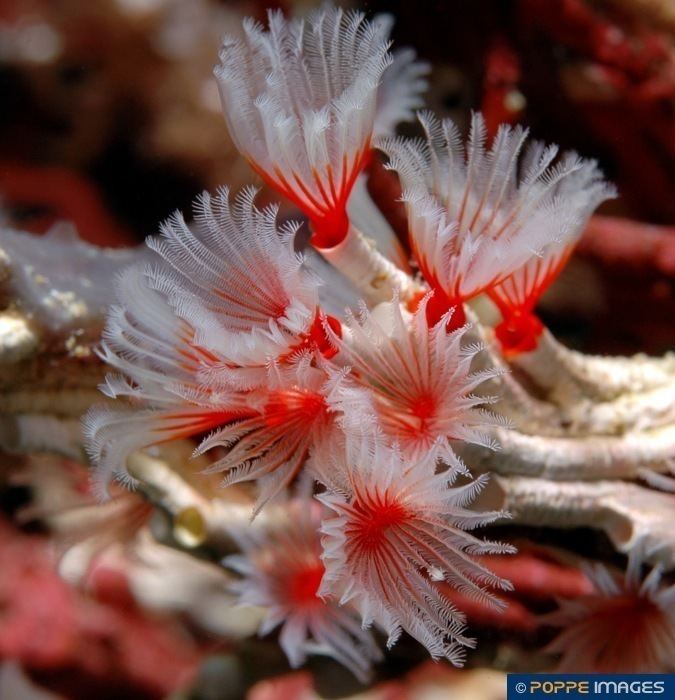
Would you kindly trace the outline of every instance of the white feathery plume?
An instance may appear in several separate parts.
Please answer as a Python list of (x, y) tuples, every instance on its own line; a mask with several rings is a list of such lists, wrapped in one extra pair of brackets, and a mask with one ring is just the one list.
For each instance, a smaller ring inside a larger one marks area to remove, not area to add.
[[(527, 351), (535, 348), (544, 326), (534, 314), (535, 307), (543, 294), (562, 271), (580, 238), (593, 211), (604, 201), (616, 196), (615, 187), (604, 180), (595, 160), (582, 161), (582, 166), (561, 179), (552, 193), (554, 203), (551, 209), (551, 216), (559, 216), (558, 211), (567, 210), (565, 224), (558, 239), (545, 246), (540, 254), (531, 257), (526, 263), (497, 285), (486, 290), (500, 310), (503, 320), (495, 330), (504, 351)], [(538, 161), (546, 146), (540, 142), (531, 142), (525, 157), (532, 162)]]
[(430, 295), (424, 298), (414, 314), (405, 313), (395, 296), (392, 302), (380, 304), (372, 313), (363, 307), (358, 318), (348, 312), (342, 339), (328, 331), (339, 352), (335, 359), (352, 368), (351, 381), (337, 385), (328, 400), (343, 415), (342, 424), (347, 431), (359, 431), (370, 421), (387, 437), (398, 444), (406, 457), (419, 460), (430, 450), (434, 449), (445, 463), (462, 472), (467, 470), (452, 450), (451, 441), (456, 440), (479, 444), (495, 450), (498, 446), (489, 434), (491, 426), (504, 424), (504, 419), (485, 410), (484, 406), (497, 399), (474, 394), (474, 390), (484, 382), (500, 374), (502, 370), (489, 368), (478, 371), (471, 370), (472, 360), (483, 348), (479, 343), (466, 341), (471, 329), (468, 325), (453, 331), (448, 330), (449, 313), (431, 327), (425, 312)]
[[(317, 312), (319, 279), (302, 266), (303, 258), (294, 251), (294, 238), (299, 224), (292, 222), (277, 228), (278, 205), (258, 210), (254, 204), (256, 188), (244, 188), (231, 203), (228, 188), (220, 188), (214, 198), (205, 192), (196, 201), (194, 224), (189, 228), (180, 212), (174, 213), (161, 227), (161, 236), (148, 238), (147, 244), (162, 257), (167, 264), (148, 273), (150, 285), (165, 296), (176, 315), (186, 320), (194, 330), (192, 342), (211, 351), (229, 368), (263, 368), (272, 360), (292, 350), (299, 342), (299, 337), (309, 333)], [(251, 372), (246, 372), (247, 381), (251, 381)]]
[(118, 305), (111, 306), (99, 353), (102, 360), (119, 373), (108, 375), (100, 390), (112, 400), (123, 397), (129, 400), (118, 409), (105, 405), (92, 407), (83, 420), (85, 444), (94, 466), (94, 488), (99, 498), (108, 498), (108, 484), (113, 478), (132, 486), (133, 482), (127, 470), (127, 456), (143, 447), (208, 431), (221, 421), (230, 419), (242, 407), (237, 407), (232, 391), (216, 396), (199, 380), (199, 373), (203, 366), (214, 362), (212, 354), (192, 343), (193, 331), (187, 323), (175, 315), (164, 296), (150, 286), (148, 275), (151, 269), (133, 265), (120, 275), (117, 287)]
[(333, 596), (358, 607), (365, 627), (374, 622), (389, 633), (389, 646), (393, 645), (403, 629), (425, 646), (433, 658), (445, 658), (458, 667), (463, 664), (465, 647), (474, 647), (474, 640), (465, 636), (465, 616), (453, 606), (434, 583), (442, 579), (461, 592), (486, 604), (501, 607), (501, 603), (485, 586), (508, 590), (511, 584), (489, 571), (474, 555), (513, 552), (508, 546), (479, 539), (466, 531), (504, 517), (502, 512), (474, 512), (466, 508), (485, 485), (485, 475), (460, 487), (451, 487), (451, 472), (435, 473), (436, 455), (430, 454), (418, 461), (406, 459), (396, 450), (376, 439), (364, 437), (356, 440), (349, 439), (342, 450), (317, 451), (312, 469), (330, 489), (318, 497), (336, 516), (323, 522), (323, 559), (326, 569), (319, 592), (323, 596)]
[[(85, 430), (90, 456), (95, 465), (95, 486), (100, 497), (107, 498), (108, 482), (113, 478), (133, 484), (126, 470), (127, 458), (133, 451), (170, 440), (207, 434), (195, 449), (195, 454), (204, 454), (216, 447), (226, 448), (225, 454), (206, 468), (205, 473), (224, 472), (221, 487), (252, 480), (258, 484), (258, 499), (253, 512), (254, 517), (273, 498), (300, 474), (315, 442), (330, 447), (340, 432), (325, 398), (328, 378), (324, 371), (312, 366), (310, 353), (302, 353), (286, 364), (270, 366), (264, 387), (234, 388), (217, 368), (207, 367), (196, 375), (200, 383), (195, 391), (188, 392), (180, 385), (167, 385), (167, 399), (163, 402), (148, 399), (146, 408), (113, 411), (107, 407), (94, 407), (85, 418)], [(105, 388), (111, 396), (132, 395), (125, 384), (115, 385), (110, 378)], [(342, 377), (332, 377), (331, 386), (339, 384)], [(173, 391), (173, 401), (168, 400)]]
[(428, 89), (428, 82), (425, 77), (432, 70), (428, 63), (418, 60), (415, 50), (406, 46), (393, 52), (393, 60), (383, 73), (382, 80), (377, 94), (376, 115), (374, 126), (374, 137), (382, 137), (393, 136), (399, 123), (413, 121), (415, 117), (415, 111), (424, 105), (422, 94)]
[(601, 178), (595, 162), (582, 160), (574, 153), (565, 153), (556, 161), (559, 148), (535, 142), (526, 147), (527, 129), (501, 125), (489, 148), (484, 120), (480, 114), (473, 114), (468, 142), (464, 148), (459, 130), (451, 120), (440, 121), (427, 111), (418, 115), (425, 134), (425, 139), (382, 138), (377, 145), (390, 157), (389, 168), (398, 172), (403, 187), (413, 253), (426, 280), (447, 299), (449, 305), (458, 304), (495, 287), (535, 258), (549, 259), (577, 239), (584, 222), (595, 206), (614, 192)]
[(267, 30), (251, 19), (244, 20), (244, 38), (226, 37), (220, 53), (220, 63), (214, 71), (219, 87), (225, 116), (233, 141), (258, 173), (278, 191), (296, 204), (312, 221), (317, 237), (325, 247), (333, 240), (337, 243), (345, 236), (348, 227), (345, 206), (354, 181), (370, 156), (370, 145), (376, 113), (377, 91), (383, 73), (392, 60), (388, 39), (389, 21), (381, 17), (368, 22), (362, 13), (348, 12), (326, 4), (304, 20), (286, 20), (280, 12), (269, 11)]
[[(230, 204), (227, 190), (222, 190), (213, 204), (207, 195), (201, 197), (194, 234), (177, 214), (163, 227), (164, 236), (148, 242), (164, 260), (164, 265), (129, 267), (118, 280), (118, 302), (110, 310), (100, 349), (101, 358), (119, 374), (107, 376), (102, 392), (112, 399), (123, 397), (135, 406), (115, 409), (106, 406), (93, 408), (84, 419), (86, 443), (95, 468), (95, 482), (98, 495), (106, 498), (108, 482), (114, 478), (132, 484), (127, 468), (127, 457), (135, 450), (171, 440), (212, 432), (231, 443), (239, 436), (248, 435), (251, 449), (253, 428), (245, 429), (256, 415), (260, 417), (265, 396), (303, 383), (312, 371), (302, 359), (317, 343), (316, 327), (321, 328), (316, 279), (302, 267), (302, 260), (292, 249), (292, 229), (276, 230), (276, 208), (257, 210), (252, 202), (255, 191), (246, 189)], [(236, 474), (252, 476), (253, 460), (268, 455), (264, 464), (270, 472), (279, 467), (276, 476), (282, 484), (296, 473), (302, 451), (292, 454), (279, 450), (277, 462), (259, 440), (255, 445), (255, 455), (242, 449), (231, 451), (226, 469), (242, 468)], [(255, 462), (256, 475), (264, 473), (263, 465)], [(292, 469), (282, 457), (294, 460)], [(326, 379), (323, 374), (312, 386)]]
[[(259, 488), (258, 500), (254, 508), (254, 515), (298, 476), (305, 465), (313, 446), (318, 443), (330, 450), (340, 431), (326, 397), (331, 387), (341, 384), (344, 373), (330, 380), (324, 371), (312, 365), (312, 355), (305, 352), (286, 365), (271, 365), (266, 386), (242, 393), (241, 400), (249, 411), (239, 420), (223, 425), (202, 441), (196, 451), (199, 455), (215, 447), (228, 447), (226, 454), (211, 465), (207, 472), (224, 472), (223, 487), (236, 483), (255, 480)], [(216, 390), (220, 389), (215, 373), (212, 387)], [(222, 388), (227, 391), (227, 383)]]

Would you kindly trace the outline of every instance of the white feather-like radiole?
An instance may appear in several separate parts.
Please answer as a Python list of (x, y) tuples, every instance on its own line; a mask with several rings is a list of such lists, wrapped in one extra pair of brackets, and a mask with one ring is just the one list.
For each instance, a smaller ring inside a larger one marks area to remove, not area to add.
[(475, 558), (475, 554), (513, 552), (511, 547), (477, 538), (467, 531), (504, 516), (502, 512), (477, 512), (464, 508), (484, 486), (485, 477), (461, 487), (452, 487), (453, 471), (436, 473), (436, 454), (432, 449), (422, 460), (408, 460), (376, 438), (363, 436), (359, 439), (348, 439), (344, 448), (316, 458), (313, 468), (317, 476), (330, 489), (318, 498), (336, 514), (322, 525), (325, 573), (320, 590), (321, 595), (341, 597), (340, 602), (358, 606), (365, 626), (374, 622), (389, 633), (389, 646), (396, 642), (402, 628), (423, 644), (434, 658), (445, 658), (458, 667), (463, 664), (465, 647), (474, 647), (475, 642), (464, 634), (465, 616), (452, 605), (434, 583), (441, 578), (461, 592), (485, 604), (500, 607), (501, 603), (485, 586), (510, 590), (510, 584), (491, 572)]
[(277, 372), (278, 381), (271, 382), (270, 371), (278, 359), (290, 356), (305, 342), (318, 312), (318, 279), (304, 268), (293, 248), (294, 227), (276, 228), (276, 207), (259, 210), (253, 204), (255, 189), (243, 190), (231, 203), (228, 190), (223, 188), (213, 200), (206, 193), (198, 201), (196, 223), (191, 229), (178, 213), (162, 226), (163, 237), (147, 241), (161, 258), (156, 265), (137, 265), (126, 270), (118, 280), (118, 303), (111, 308), (100, 347), (101, 358), (118, 373), (108, 376), (101, 390), (111, 399), (126, 399), (117, 410), (109, 406), (92, 409), (85, 419), (85, 437), (95, 469), (97, 493), (104, 497), (111, 478), (130, 482), (126, 461), (133, 451), (169, 440), (215, 432), (223, 439), (227, 425), (230, 443), (248, 438), (221, 468), (233, 472), (230, 480), (264, 475), (277, 479), (280, 489), (301, 467), (305, 430), (285, 453), (275, 439), (261, 412), (268, 392), (295, 388), (304, 372), (297, 362), (290, 374)]
[(329, 402), (344, 414), (343, 422), (347, 430), (360, 431), (370, 418), (391, 441), (397, 442), (407, 458), (419, 459), (433, 447), (444, 462), (461, 471), (467, 471), (450, 446), (453, 440), (460, 440), (494, 449), (499, 447), (491, 436), (493, 426), (506, 426), (507, 420), (484, 409), (495, 397), (475, 395), (475, 390), (484, 382), (500, 375), (503, 370), (489, 367), (475, 372), (471, 367), (474, 357), (484, 349), (480, 344), (468, 341), (470, 325), (450, 332), (447, 328), (449, 314), (431, 327), (427, 320), (426, 309), (429, 297), (424, 298), (415, 313), (409, 314), (403, 311), (396, 296), (391, 302), (379, 305), (372, 313), (363, 307), (358, 318), (348, 313), (342, 339), (332, 333), (331, 338), (340, 351), (335, 359), (353, 369), (353, 381), (340, 384), (331, 394)]
[(347, 12), (327, 4), (304, 20), (285, 20), (280, 12), (269, 12), (267, 30), (252, 20), (244, 21), (244, 38), (226, 37), (215, 72), (221, 95), (225, 117), (235, 144), (264, 179), (298, 205), (314, 223), (316, 235), (322, 238), (343, 237), (346, 230), (345, 206), (353, 183), (368, 157), (375, 119), (378, 86), (384, 72), (392, 61), (388, 40), (389, 22), (378, 18), (369, 23), (361, 12)]
[(408, 217), (413, 252), (426, 279), (452, 302), (461, 303), (497, 286), (539, 257), (555, 256), (578, 237), (583, 222), (598, 203), (614, 191), (602, 180), (594, 162), (581, 160), (575, 153), (565, 153), (557, 160), (558, 148), (534, 142), (527, 145), (527, 129), (501, 125), (489, 148), (484, 120), (480, 114), (473, 114), (467, 144), (464, 148), (458, 127), (450, 120), (439, 121), (428, 111), (418, 115), (425, 139), (385, 138), (376, 143), (389, 157), (389, 168), (397, 172), (401, 180)]

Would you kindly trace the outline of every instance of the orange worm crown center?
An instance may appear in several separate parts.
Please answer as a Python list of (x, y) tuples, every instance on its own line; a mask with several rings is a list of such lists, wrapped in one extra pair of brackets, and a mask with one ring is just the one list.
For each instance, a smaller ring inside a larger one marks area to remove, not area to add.
[[(462, 327), (466, 322), (466, 316), (463, 304), (465, 300), (460, 298), (449, 298), (439, 287), (434, 287), (434, 293), (428, 301), (426, 308), (426, 314), (427, 322), (430, 328), (436, 325), (441, 319), (450, 309), (454, 309), (451, 317), (447, 325), (447, 330), (452, 331)], [(407, 304), (408, 311), (414, 313), (427, 292), (420, 292), (411, 299)]]
[[(292, 349), (279, 359), (286, 360), (303, 351), (311, 351), (316, 350), (322, 354), (326, 359), (331, 359), (338, 351), (329, 338), (323, 324), (320, 312), (317, 312), (309, 330), (302, 335), (299, 343), (291, 348)], [(339, 339), (342, 335), (342, 327), (339, 320), (331, 316), (325, 316), (325, 322)]]

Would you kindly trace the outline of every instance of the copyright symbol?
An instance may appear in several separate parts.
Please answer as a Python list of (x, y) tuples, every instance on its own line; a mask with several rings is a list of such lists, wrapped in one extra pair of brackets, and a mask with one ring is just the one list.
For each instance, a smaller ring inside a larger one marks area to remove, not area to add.
[(526, 692), (527, 690), (527, 686), (524, 682), (520, 682), (515, 684), (515, 689), (517, 693), (522, 694)]

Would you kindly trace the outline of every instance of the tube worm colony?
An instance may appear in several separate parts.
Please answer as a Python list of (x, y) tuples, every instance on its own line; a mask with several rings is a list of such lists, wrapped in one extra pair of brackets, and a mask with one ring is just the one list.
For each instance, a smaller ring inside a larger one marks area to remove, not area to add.
[[(514, 553), (514, 546), (478, 537), (471, 530), (512, 517), (517, 522), (565, 527), (591, 524), (605, 530), (619, 551), (642, 551), (631, 558), (626, 589), (663, 614), (640, 617), (640, 639), (674, 638), (672, 587), (660, 586), (656, 572), (637, 585), (642, 560), (670, 567), (675, 563), (675, 542), (667, 527), (640, 527), (641, 509), (622, 487), (637, 489), (646, 504), (672, 498), (675, 443), (675, 362), (672, 358), (588, 358), (559, 346), (534, 313), (537, 300), (564, 267), (590, 215), (601, 202), (616, 195), (594, 162), (532, 140), (522, 127), (501, 126), (489, 144), (481, 114), (473, 114), (466, 144), (456, 125), (424, 111), (417, 115), (424, 138), (395, 138), (394, 127), (420, 107), (425, 68), (409, 50), (390, 53), (390, 19), (343, 12), (327, 4), (303, 21), (269, 12), (268, 27), (246, 20), (241, 37), (226, 37), (215, 72), (231, 137), (256, 174), (307, 217), (312, 233), (307, 252), (296, 251), (297, 223), (279, 224), (277, 206), (257, 207), (254, 188), (201, 195), (191, 225), (177, 212), (148, 243), (146, 258), (117, 275), (117, 303), (109, 309), (98, 355), (112, 370), (101, 387), (109, 402), (86, 413), (84, 433), (99, 498), (110, 498), (113, 479), (147, 492), (175, 517), (193, 508), (204, 523), (199, 539), (226, 537), (240, 551), (223, 562), (241, 577), (230, 588), (240, 602), (267, 607), (261, 633), (280, 627), (280, 644), (295, 667), (310, 653), (330, 654), (363, 681), (381, 654), (369, 628), (386, 633), (391, 647), (405, 630), (436, 657), (460, 666), (476, 641), (466, 634), (466, 615), (449, 599), (448, 588), (498, 612), (513, 584), (490, 570), (487, 555)], [(257, 493), (248, 524), (217, 505), (218, 491), (203, 499), (187, 482), (169, 479), (141, 451), (188, 439), (198, 440), (195, 456), (203, 472), (222, 475), (221, 487), (248, 483)], [(378, 148), (401, 182), (415, 276), (402, 245), (368, 196), (363, 172)], [(548, 622), (569, 627), (551, 646), (571, 671), (576, 659), (569, 647), (581, 634), (598, 642), (611, 633), (593, 596), (586, 603), (564, 605)], [(503, 316), (495, 329), (482, 323), (468, 303), (486, 294)], [(639, 668), (671, 671), (673, 654), (650, 649)], [(620, 595), (620, 589), (603, 572), (592, 578), (600, 598)], [(336, 300), (352, 297), (355, 287), (361, 300), (356, 311), (343, 311)], [(27, 422), (18, 447), (30, 451), (34, 423)], [(580, 623), (579, 605), (592, 612)]]

